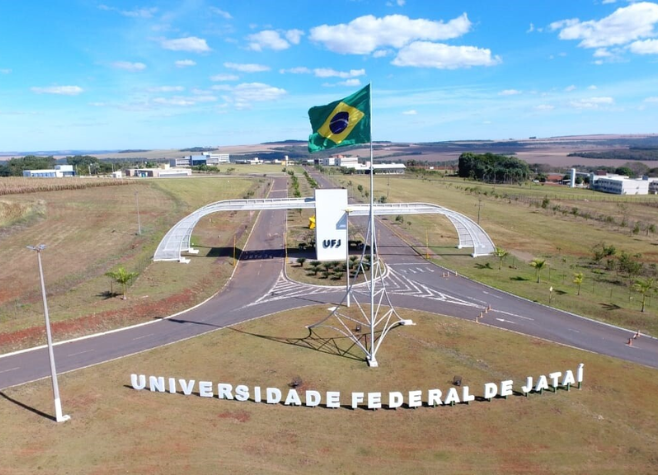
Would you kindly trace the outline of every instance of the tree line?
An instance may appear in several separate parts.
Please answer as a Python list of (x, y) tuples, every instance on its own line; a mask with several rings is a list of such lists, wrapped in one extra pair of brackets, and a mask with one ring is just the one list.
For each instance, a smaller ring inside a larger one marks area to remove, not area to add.
[(526, 181), (530, 175), (530, 169), (527, 163), (517, 158), (503, 155), (498, 155), (490, 153), (478, 154), (468, 152), (461, 154), (458, 160), (458, 173), (459, 177), (468, 178), (481, 181), (496, 183), (518, 183)]

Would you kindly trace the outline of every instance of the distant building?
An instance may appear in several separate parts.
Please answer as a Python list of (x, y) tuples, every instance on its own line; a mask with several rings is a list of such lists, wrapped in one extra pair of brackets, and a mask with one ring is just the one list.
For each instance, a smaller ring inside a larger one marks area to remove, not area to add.
[(23, 177), (44, 178), (55, 178), (70, 177), (75, 176), (75, 172), (72, 165), (56, 165), (55, 169), (33, 170), (23, 170)]
[(611, 174), (603, 176), (591, 174), (590, 179), (590, 186), (593, 190), (607, 193), (623, 195), (645, 195), (651, 193), (653, 194), (658, 193), (658, 178), (645, 178), (632, 179), (626, 176)]
[(148, 168), (128, 169), (124, 170), (125, 176), (129, 177), (150, 178), (163, 178), (176, 177), (191, 176), (193, 171), (189, 168), (171, 168), (167, 163), (161, 167), (157, 168)]
[[(399, 163), (392, 163), (388, 164), (373, 164), (373, 170), (375, 174), (404, 174), (406, 169), (406, 165)], [(369, 162), (365, 164), (355, 164), (345, 165), (344, 168), (353, 169), (355, 174), (369, 174), (370, 170), (370, 164)]]
[(204, 165), (211, 166), (216, 166), (220, 164), (225, 164), (230, 163), (230, 154), (223, 154), (204, 152), (201, 154), (197, 154), (178, 158), (170, 159), (169, 162), (170, 167), (174, 168), (198, 166)]

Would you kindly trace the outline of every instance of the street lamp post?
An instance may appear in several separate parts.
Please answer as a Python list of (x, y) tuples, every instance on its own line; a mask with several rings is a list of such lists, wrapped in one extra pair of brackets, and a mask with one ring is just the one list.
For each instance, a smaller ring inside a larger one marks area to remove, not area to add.
[(55, 411), (56, 421), (59, 422), (64, 422), (70, 419), (70, 415), (63, 415), (59, 393), (56, 369), (53, 349), (51, 332), (44, 279), (41, 260), (41, 252), (46, 246), (42, 244), (35, 246), (27, 246), (27, 248), (37, 252), (41, 288), (43, 301), (48, 350), (50, 363)]

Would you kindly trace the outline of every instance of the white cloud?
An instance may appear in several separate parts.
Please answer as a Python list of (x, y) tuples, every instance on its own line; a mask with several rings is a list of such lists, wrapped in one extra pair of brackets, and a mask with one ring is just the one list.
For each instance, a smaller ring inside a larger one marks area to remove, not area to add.
[(403, 111), (402, 114), (405, 115), (417, 115), (417, 111), (412, 109), (412, 110)]
[(323, 25), (310, 29), (310, 39), (323, 44), (330, 51), (343, 54), (369, 54), (378, 49), (384, 47), (400, 48), (415, 40), (442, 40), (456, 38), (468, 32), (472, 26), (465, 13), (460, 16), (447, 22), (420, 19), (413, 20), (403, 15), (391, 15), (380, 18), (369, 15), (357, 18), (347, 24), (329, 25)]
[(196, 104), (193, 100), (186, 98), (174, 97), (176, 98), (164, 98), (161, 97), (153, 99), (154, 103), (162, 105), (186, 106), (190, 106)]
[(640, 2), (618, 9), (610, 15), (598, 21), (592, 20), (582, 22), (578, 19), (563, 20), (549, 24), (549, 30), (560, 30), (559, 38), (565, 40), (580, 40), (579, 46), (586, 48), (598, 48), (616, 45), (622, 45), (641, 38), (654, 36), (654, 26), (658, 21), (658, 4), (647, 2)]
[(492, 66), (500, 63), (502, 59), (498, 56), (491, 57), (491, 50), (469, 46), (453, 46), (421, 41), (417, 41), (401, 49), (391, 64), (398, 66), (429, 67), (440, 69), (449, 69), (468, 68), (472, 66)]
[(391, 50), (381, 49), (383, 50), (377, 50), (372, 53), (373, 58), (378, 58), (387, 56), (393, 52)]
[(95, 107), (104, 107), (108, 105), (107, 103), (103, 102), (92, 102), (88, 105)]
[(179, 92), (184, 90), (185, 88), (182, 86), (160, 86), (156, 87), (151, 87), (147, 89), (150, 92)]
[(303, 30), (293, 29), (285, 32), (285, 36), (287, 40), (291, 43), (296, 45), (300, 43), (301, 39), (301, 38), (304, 34)]
[(217, 101), (217, 97), (209, 94), (205, 94), (207, 95), (198, 95), (191, 99), (195, 102), (202, 102), (200, 103), (209, 102), (213, 102)]
[(47, 94), (68, 95), (72, 96), (77, 95), (83, 92), (82, 88), (78, 86), (53, 86), (49, 87), (31, 87), (32, 92), (39, 94)]
[(179, 68), (189, 67), (197, 65), (196, 64), (196, 62), (192, 60), (187, 59), (185, 60), (181, 60), (175, 61), (175, 66)]
[(145, 19), (152, 18), (154, 14), (159, 10), (155, 7), (149, 8), (141, 8), (130, 10), (121, 10), (115, 7), (111, 7), (106, 5), (100, 4), (98, 8), (105, 11), (113, 11), (123, 16), (135, 18), (143, 18)]
[(243, 83), (236, 86), (232, 89), (232, 95), (225, 98), (232, 102), (236, 108), (241, 109), (249, 108), (253, 102), (262, 102), (273, 101), (278, 99), (287, 93), (284, 89), (279, 88), (261, 83)]
[(290, 73), (291, 74), (309, 74), (312, 72), (309, 68), (305, 67), (295, 67), (293, 68), (285, 69), (281, 69), (278, 71), (282, 74)]
[(535, 29), (533, 22), (532, 24), (531, 22), (529, 27), (526, 31), (526, 33), (530, 33), (536, 30)]
[(498, 95), (503, 96), (508, 96), (521, 94), (522, 92), (518, 90), (512, 89), (506, 89), (508, 90), (504, 90), (498, 93)]
[(290, 43), (281, 37), (277, 31), (271, 30), (265, 30), (258, 33), (250, 35), (247, 37), (250, 42), (248, 48), (254, 51), (262, 51), (263, 49), (282, 50), (286, 49), (290, 47)]
[(161, 40), (161, 46), (165, 49), (176, 51), (185, 51), (199, 53), (212, 51), (205, 40), (194, 36), (169, 40)]
[(4, 68), (2, 69), (0, 69), (0, 74), (10, 74), (12, 71), (12, 69)]
[[(282, 50), (288, 49), (293, 44), (299, 44), (303, 32), (300, 30), (294, 29), (292, 30), (284, 31), (283, 33), (273, 30), (265, 30), (255, 34), (248, 35), (247, 39), (250, 41), (248, 48), (255, 51), (262, 51), (263, 49)], [(282, 33), (285, 37), (285, 40), (281, 35)]]
[(255, 72), (260, 72), (269, 71), (270, 67), (264, 65), (249, 63), (237, 63), (227, 62), (223, 64), (227, 68), (237, 70), (237, 71), (250, 73)]
[(337, 83), (338, 86), (354, 87), (362, 85), (360, 80), (355, 78), (356, 79), (349, 79)]
[(589, 90), (594, 90), (598, 89), (596, 85), (591, 85), (589, 86), (588, 87)]
[(226, 91), (230, 91), (233, 89), (232, 86), (228, 85), (223, 85), (223, 84), (221, 85), (215, 85), (211, 86), (211, 89), (214, 90)]
[(598, 58), (611, 57), (612, 53), (605, 48), (597, 48), (594, 53), (593, 56)]
[(228, 20), (232, 19), (232, 15), (230, 13), (215, 7), (210, 7), (210, 11), (215, 14), (220, 16)]
[(616, 3), (617, 0), (602, 0), (602, 4), (611, 4)]
[(239, 76), (234, 74), (219, 74), (209, 77), (213, 81), (235, 81), (239, 79)]
[(643, 102), (648, 103), (658, 103), (658, 97), (655, 96), (651, 97), (645, 98)]
[(396, 0), (395, 2), (389, 1), (385, 4), (390, 7), (391, 7), (396, 5), (400, 7), (404, 6), (406, 2), (406, 0)]
[(642, 55), (653, 54), (658, 54), (658, 40), (652, 39), (654, 40), (635, 41), (629, 45), (629, 50), (634, 53)]
[(575, 90), (576, 89), (578, 88), (574, 85), (570, 85), (568, 86), (564, 89), (566, 92), (570, 92)]
[(553, 110), (555, 106), (546, 104), (541, 104), (536, 106), (535, 105), (535, 110), (542, 111), (546, 111)]
[(125, 61), (117, 61), (110, 64), (114, 69), (119, 69), (133, 72), (142, 71), (146, 69), (146, 65), (142, 63), (138, 62), (133, 63)]
[(598, 109), (602, 106), (605, 106), (614, 104), (614, 99), (611, 97), (593, 97), (591, 98), (582, 99), (575, 101), (571, 101), (570, 104), (573, 107), (579, 109)]
[(316, 77), (325, 78), (329, 77), (350, 78), (365, 75), (365, 69), (354, 70), (346, 71), (337, 71), (331, 68), (316, 68), (312, 71)]

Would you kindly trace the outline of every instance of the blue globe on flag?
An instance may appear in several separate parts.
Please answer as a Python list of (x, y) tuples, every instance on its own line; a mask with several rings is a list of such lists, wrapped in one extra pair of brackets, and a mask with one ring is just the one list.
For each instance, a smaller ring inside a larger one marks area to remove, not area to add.
[(329, 126), (330, 129), (333, 134), (339, 134), (347, 128), (349, 124), (349, 113), (345, 111), (342, 111), (335, 114), (331, 119)]

